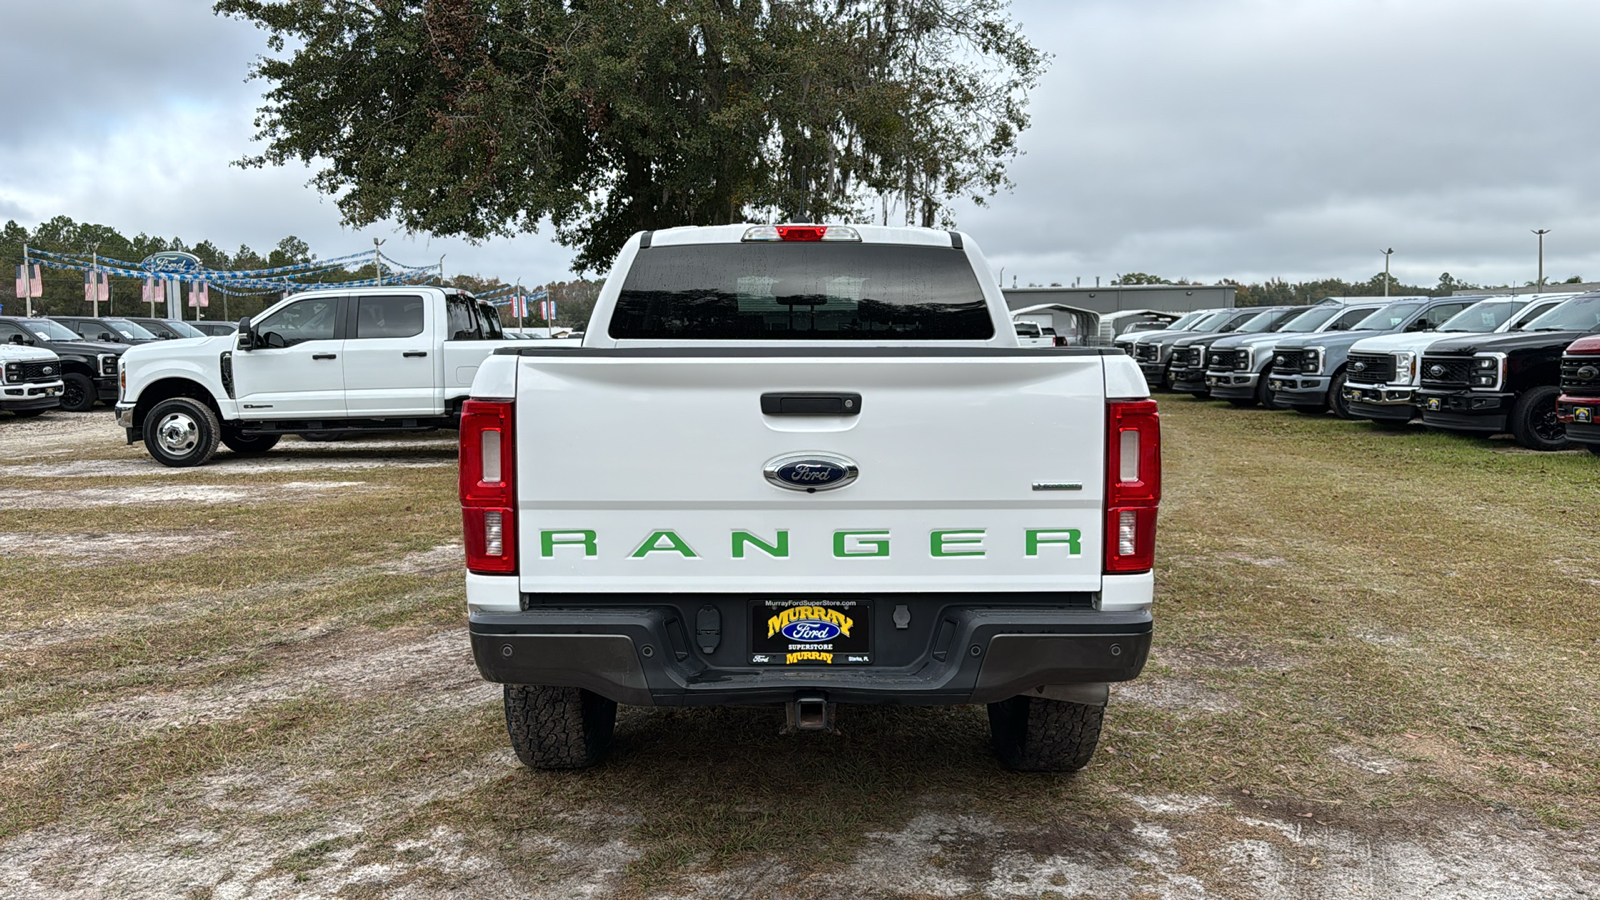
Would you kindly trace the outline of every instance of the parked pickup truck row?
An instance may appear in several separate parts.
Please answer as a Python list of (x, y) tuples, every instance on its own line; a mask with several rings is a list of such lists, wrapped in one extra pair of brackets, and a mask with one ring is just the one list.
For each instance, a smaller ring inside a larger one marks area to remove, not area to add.
[[(1548, 451), (1595, 443), (1592, 375), (1596, 362), (1589, 336), (1600, 335), (1600, 294), (1461, 295), (1436, 298), (1332, 298), (1307, 309), (1258, 309), (1254, 318), (1223, 332), (1194, 330), (1206, 317), (1196, 314), (1153, 338), (1131, 335), (1125, 343), (1148, 377), (1181, 390), (1242, 406), (1261, 405), (1371, 421), (1386, 427), (1404, 426), (1419, 418), (1429, 428), (1483, 434), (1508, 432), (1525, 448)], [(1171, 345), (1171, 355), (1157, 374), (1163, 356), (1156, 345)]]
[(1153, 556), (1160, 489), (1160, 423), (1144, 379), (1128, 356), (1108, 348), (1022, 348), (1001, 293), (974, 241), (959, 232), (863, 226), (742, 225), (645, 231), (627, 241), (601, 291), (581, 347), (502, 346), (480, 363), (461, 414), (460, 489), (467, 560), (469, 642), (483, 677), (502, 684), (509, 741), (524, 764), (544, 768), (590, 766), (606, 755), (618, 706), (784, 705), (792, 729), (829, 729), (839, 704), (988, 704), (992, 743), (1002, 763), (1020, 770), (1076, 770), (1090, 761), (1102, 728), (1109, 685), (1140, 674), (1152, 635)]

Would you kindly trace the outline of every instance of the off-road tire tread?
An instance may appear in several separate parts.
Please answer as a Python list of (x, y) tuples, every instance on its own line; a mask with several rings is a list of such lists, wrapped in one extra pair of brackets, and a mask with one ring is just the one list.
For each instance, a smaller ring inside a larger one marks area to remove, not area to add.
[(1512, 434), (1518, 444), (1525, 448), (1540, 451), (1557, 451), (1566, 449), (1571, 445), (1567, 439), (1553, 443), (1545, 440), (1534, 433), (1531, 420), (1533, 408), (1543, 402), (1554, 403), (1561, 390), (1557, 386), (1545, 385), (1532, 388), (1522, 393), (1514, 403), (1508, 422)]
[(247, 436), (225, 430), (220, 438), (220, 442), (237, 455), (255, 455), (267, 452), (277, 445), (281, 438), (281, 435), (253, 435)]
[(1086, 766), (1094, 755), (1103, 724), (1104, 707), (1037, 697), (1018, 696), (988, 705), (992, 744), (1002, 764), (1013, 770), (1035, 772), (1075, 772)]
[(593, 766), (604, 759), (611, 746), (617, 708), (616, 702), (581, 688), (527, 685), (504, 685), (504, 702), (508, 732), (513, 749), (522, 763), (534, 769), (569, 769)]
[(174, 397), (156, 404), (147, 414), (145, 419), (147, 430), (158, 422), (166, 409), (174, 405), (182, 405), (196, 418), (201, 428), (201, 443), (196, 452), (181, 460), (176, 460), (161, 453), (146, 433), (145, 438), (146, 449), (157, 462), (170, 467), (180, 468), (200, 466), (211, 460), (215, 454), (220, 443), (221, 425), (215, 413), (203, 402), (187, 397)]

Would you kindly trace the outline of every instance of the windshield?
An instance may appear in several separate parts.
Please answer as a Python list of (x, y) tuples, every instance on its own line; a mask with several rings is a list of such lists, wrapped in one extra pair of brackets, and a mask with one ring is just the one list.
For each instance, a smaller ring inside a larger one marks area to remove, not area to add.
[(1016, 334), (1024, 336), (1040, 336), (1041, 332), (1038, 325), (1031, 323), (1017, 322), (1015, 325)]
[(41, 340), (56, 341), (79, 341), (84, 339), (68, 328), (52, 320), (46, 319), (27, 319), (20, 322)]
[(1420, 303), (1395, 303), (1378, 310), (1356, 324), (1351, 330), (1380, 330), (1385, 331), (1397, 328), (1425, 305)]
[(1572, 299), (1531, 321), (1522, 329), (1525, 331), (1591, 331), (1600, 330), (1600, 294)]
[(1208, 314), (1204, 312), (1191, 312), (1181, 317), (1169, 324), (1163, 325), (1159, 323), (1141, 323), (1155, 325), (1157, 329), (1168, 330), (1185, 330), (1191, 325)]
[(165, 321), (164, 324), (169, 328), (177, 332), (183, 337), (204, 337), (208, 335), (188, 323), (180, 321)]
[(761, 243), (666, 245), (638, 254), (626, 275), (609, 324), (609, 334), (616, 339), (761, 340), (986, 340), (994, 337), (994, 326), (983, 290), (966, 256), (940, 247), (870, 243), (765, 242)]
[(1308, 333), (1313, 332), (1329, 320), (1340, 311), (1341, 307), (1314, 307), (1289, 320), (1278, 332), (1283, 333)]
[(156, 335), (139, 325), (126, 319), (116, 318), (107, 318), (100, 320), (110, 325), (127, 340), (157, 340)]
[(1192, 325), (1187, 330), (1201, 332), (1212, 332), (1221, 329), (1233, 316), (1232, 311), (1221, 311), (1209, 315)]
[(1283, 326), (1295, 317), (1295, 313), (1300, 312), (1300, 308), (1289, 310), (1269, 310), (1260, 313), (1246, 322), (1236, 330), (1240, 333), (1263, 333), (1280, 330), (1274, 326)]
[(1438, 332), (1456, 332), (1485, 333), (1492, 332), (1525, 306), (1526, 302), (1506, 300), (1486, 300), (1471, 306), (1442, 323), (1439, 328)]
[(1515, 316), (1515, 324), (1511, 326), (1510, 331), (1523, 331), (1540, 316), (1566, 301), (1563, 300), (1545, 300), (1531, 303)]

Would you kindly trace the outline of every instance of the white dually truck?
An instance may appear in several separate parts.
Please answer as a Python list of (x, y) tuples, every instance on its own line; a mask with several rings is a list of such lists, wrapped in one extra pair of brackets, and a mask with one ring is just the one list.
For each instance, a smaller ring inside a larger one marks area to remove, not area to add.
[(1018, 770), (1075, 771), (1091, 760), (1112, 683), (1137, 677), (1151, 645), (1154, 545), (1160, 489), (1160, 423), (1143, 376), (1126, 354), (1107, 348), (1021, 349), (1003, 297), (976, 245), (959, 232), (865, 226), (739, 225), (647, 231), (628, 240), (603, 287), (580, 348), (561, 350), (526, 344), (499, 350), (481, 365), (461, 417), (460, 462), (470, 643), (482, 676), (502, 685), (510, 743), (524, 764), (542, 769), (591, 766), (608, 751), (618, 703), (651, 706), (785, 704), (794, 730), (828, 730), (839, 704), (987, 704), (994, 748), (1004, 763)]
[(142, 440), (153, 459), (172, 467), (200, 466), (212, 458), (220, 443), (239, 455), (269, 451), (285, 434), (337, 435), (377, 431), (411, 431), (454, 427), (478, 367), (496, 348), (521, 342), (506, 337), (493, 308), (461, 290), (435, 287), (379, 286), (356, 289), (331, 289), (291, 295), (254, 317), (242, 320), (237, 334), (147, 343), (130, 348), (120, 359), (117, 419), (131, 443)]

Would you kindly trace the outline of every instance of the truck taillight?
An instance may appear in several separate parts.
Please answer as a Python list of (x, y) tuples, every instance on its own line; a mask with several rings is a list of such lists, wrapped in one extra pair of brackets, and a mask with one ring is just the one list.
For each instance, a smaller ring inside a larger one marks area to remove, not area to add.
[(1120, 400), (1108, 402), (1106, 468), (1107, 476), (1106, 497), (1105, 572), (1110, 575), (1151, 571), (1153, 564), (1157, 513), (1160, 499), (1160, 428), (1156, 402), (1150, 400)]
[(504, 574), (516, 572), (514, 456), (514, 406), (510, 401), (468, 400), (463, 405), (460, 427), (459, 491), (463, 514), (464, 540), (469, 571), (480, 574)]

